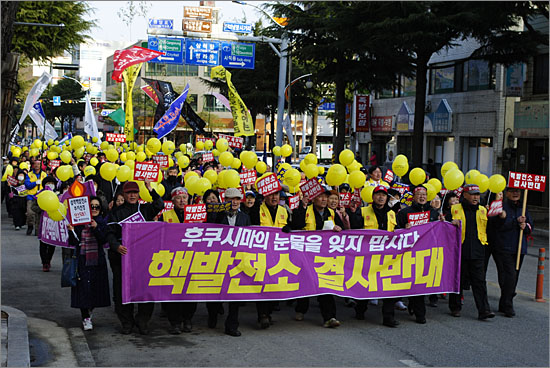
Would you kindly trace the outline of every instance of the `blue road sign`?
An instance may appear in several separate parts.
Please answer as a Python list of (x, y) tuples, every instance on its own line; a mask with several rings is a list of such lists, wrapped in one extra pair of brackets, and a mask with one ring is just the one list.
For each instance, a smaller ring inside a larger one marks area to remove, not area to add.
[(252, 28), (252, 24), (236, 23), (228, 22), (224, 22), (223, 25), (223, 32), (247, 33), (251, 33), (253, 32)]
[(222, 42), (221, 51), (221, 65), (227, 68), (231, 68), (254, 69), (255, 59), (255, 44), (251, 43)]
[(53, 96), (53, 106), (60, 106), (61, 104), (60, 96)]
[(219, 65), (219, 57), (220, 41), (213, 41), (190, 39), (186, 39), (185, 60), (185, 64), (195, 65), (210, 66), (215, 66)]
[(175, 64), (183, 64), (183, 39), (171, 38), (158, 37), (148, 36), (148, 48), (152, 50), (161, 51), (166, 54), (158, 57), (149, 61), (154, 63)]
[(151, 19), (150, 17), (148, 24), (148, 28), (153, 29), (168, 29), (172, 30), (173, 28), (173, 19)]

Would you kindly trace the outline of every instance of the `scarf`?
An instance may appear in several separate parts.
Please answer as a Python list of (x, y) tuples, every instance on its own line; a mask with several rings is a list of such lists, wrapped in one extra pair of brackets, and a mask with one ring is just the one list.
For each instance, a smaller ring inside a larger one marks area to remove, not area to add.
[(81, 254), (85, 254), (86, 260), (86, 266), (97, 266), (98, 262), (98, 244), (96, 239), (92, 232), (92, 229), (90, 225), (85, 225), (82, 231), (81, 238)]

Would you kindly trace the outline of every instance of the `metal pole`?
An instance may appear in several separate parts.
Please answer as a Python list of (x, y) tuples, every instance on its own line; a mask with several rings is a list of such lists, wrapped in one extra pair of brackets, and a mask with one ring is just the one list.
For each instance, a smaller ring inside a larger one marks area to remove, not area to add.
[(281, 50), (281, 54), (279, 68), (278, 100), (277, 111), (277, 124), (276, 143), (277, 147), (282, 145), (283, 127), (284, 110), (285, 98), (284, 94), (286, 83), (286, 71), (288, 59), (287, 54), (288, 56), (288, 38), (286, 33), (283, 33), (282, 37)]

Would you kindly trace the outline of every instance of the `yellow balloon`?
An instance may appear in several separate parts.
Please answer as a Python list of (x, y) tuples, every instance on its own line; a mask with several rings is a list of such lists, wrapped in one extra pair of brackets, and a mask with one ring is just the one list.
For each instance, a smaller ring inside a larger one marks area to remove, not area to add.
[(266, 163), (262, 161), (258, 161), (255, 166), (258, 173), (259, 175), (264, 174), (267, 169), (267, 165)]
[(187, 151), (187, 149), (185, 144), (183, 143), (179, 145), (180, 153), (181, 151), (184, 155)]
[(129, 167), (129, 168), (133, 170), (135, 167), (135, 161), (133, 160), (127, 160), (124, 164), (124, 165)]
[(204, 178), (208, 179), (211, 183), (212, 184), (216, 183), (216, 182), (218, 179), (218, 175), (215, 170), (207, 170), (203, 175)]
[[(317, 176), (319, 173), (318, 167), (313, 163), (311, 163), (306, 165), (305, 170), (303, 170), (307, 178), (307, 179), (311, 179)], [(305, 161), (306, 160), (302, 161), (305, 162)]]
[[(33, 143), (36, 148), (41, 148), (43, 144), (41, 140), (39, 139), (35, 139)], [(49, 142), (48, 140), (48, 144), (51, 145)]]
[(224, 181), (225, 173), (226, 175), (227, 170), (223, 170), (219, 172), (218, 177), (217, 183), (219, 188), (226, 188), (226, 185)]
[(100, 170), (100, 176), (104, 179), (108, 181), (112, 181), (115, 177), (117, 172), (115, 165), (111, 163), (107, 162), (106, 162), (101, 165)]
[(239, 169), (241, 166), (241, 160), (237, 158), (234, 158), (231, 164), (231, 167), (234, 169)]
[(175, 146), (174, 142), (168, 140), (168, 141), (163, 142), (161, 147), (164, 154), (169, 156), (170, 155), (174, 152), (176, 147)]
[(190, 161), (188, 157), (188, 156), (183, 155), (179, 157), (177, 161), (178, 162), (178, 166), (182, 169), (186, 168), (189, 165)]
[(96, 157), (92, 157), (90, 160), (90, 165), (95, 166), (99, 163), (99, 161)]
[(364, 186), (366, 179), (366, 175), (362, 172), (358, 170), (349, 174), (349, 183), (352, 188), (360, 188)]
[(493, 174), (489, 179), (489, 190), (494, 193), (498, 193), (503, 191), (506, 187), (506, 180), (502, 175), (498, 174)]
[(325, 172), (325, 167), (321, 166), (319, 166), (318, 169), (319, 173), (318, 171), (318, 175), (323, 175)]
[(71, 141), (71, 147), (74, 149), (72, 150), (76, 150), (84, 146), (85, 145), (85, 141), (83, 137), (79, 135), (75, 136), (74, 136)]
[(216, 141), (216, 147), (220, 153), (223, 152), (227, 151), (228, 147), (229, 147), (228, 142), (225, 138), (221, 138)]
[(96, 137), (92, 137), (92, 142), (94, 143), (98, 142), (98, 138)]
[(451, 190), (455, 190), (459, 188), (463, 184), (464, 180), (464, 176), (462, 172), (458, 169), (456, 168), (455, 168), (448, 170), (444, 178), (444, 184), (446, 189)]
[(204, 150), (204, 142), (200, 141), (197, 141), (195, 146), (196, 150), (196, 151), (200, 151)]
[(367, 203), (372, 203), (373, 199), (372, 200), (372, 195), (375, 188), (374, 186), (367, 186), (362, 189), (360, 194), (363, 201)]
[[(204, 178), (200, 178), (194, 185), (195, 189), (195, 194), (200, 195), (198, 196), (203, 196), (206, 191), (212, 188), (212, 184), (210, 180), (206, 178), (202, 177)], [(208, 170), (211, 171), (213, 170)]]
[(474, 184), (475, 182), (475, 178), (481, 173), (477, 170), (473, 169), (468, 171), (465, 176), (465, 180), (466, 184)]
[(106, 151), (106, 157), (109, 161), (114, 163), (117, 159), (118, 159), (119, 155), (116, 149), (113, 148)]
[(135, 161), (140, 162), (144, 162), (147, 157), (147, 155), (143, 152), (138, 152), (136, 155)]
[(213, 141), (209, 140), (208, 140), (204, 142), (204, 149), (208, 151), (212, 150), (213, 146)]
[(356, 172), (354, 171), (359, 171), (361, 167), (360, 163), (358, 163), (355, 159), (351, 164), (346, 167), (349, 173)]
[(13, 175), (13, 166), (10, 164), (8, 164), (6, 168), (6, 173), (9, 175)]
[(214, 157), (218, 157), (220, 155), (220, 151), (218, 149), (214, 148), (212, 151), (212, 153)]
[(316, 154), (310, 153), (305, 156), (304, 160), (306, 163), (307, 164), (313, 164), (317, 165), (318, 161)]
[(66, 181), (71, 178), (71, 174), (73, 173), (72, 168), (70, 165), (63, 165), (59, 167), (58, 167), (55, 174), (59, 180), (64, 181)]
[(95, 175), (96, 174), (96, 170), (94, 166), (90, 165), (87, 165), (84, 170), (84, 176), (86, 177), (91, 175)]
[(480, 174), (475, 178), (475, 182), (474, 184), (478, 185), (480, 192), (483, 193), (489, 189), (490, 183), (490, 179), (484, 174)]
[(159, 196), (163, 197), (166, 191), (165, 187), (160, 183), (151, 183), (152, 188), (155, 189), (155, 190)]
[(69, 164), (72, 158), (72, 157), (71, 153), (65, 150), (62, 152), (61, 152), (60, 156), (59, 156), (62, 162), (66, 163), (64, 164)]
[(81, 158), (84, 155), (85, 149), (84, 147), (80, 147), (74, 151), (74, 154), (77, 159)]
[(347, 172), (344, 166), (340, 164), (333, 164), (329, 169), (326, 176), (326, 183), (331, 186), (338, 186), (344, 182), (346, 178)]
[(240, 156), (240, 159), (246, 169), (253, 169), (258, 161), (258, 158), (255, 152), (247, 151), (243, 151)]
[(39, 149), (37, 148), (32, 148), (29, 150), (29, 154), (31, 157), (35, 157), (39, 155)]
[(193, 195), (196, 194), (196, 189), (195, 185), (199, 180), (200, 179), (197, 174), (197, 176), (191, 176), (186, 180), (185, 181), (185, 188), (188, 190), (189, 194)]
[(224, 183), (227, 187), (228, 188), (238, 188), (240, 185), (240, 178), (239, 173), (235, 170), (228, 170), (224, 176)]
[(21, 152), (21, 148), (17, 147), (14, 147), (12, 151), (13, 158), (14, 157), (19, 157), (22, 151)]
[(427, 201), (432, 201), (436, 196), (438, 192), (434, 186), (428, 183), (426, 183), (422, 185), (426, 188), (427, 192)]
[(425, 182), (426, 176), (425, 171), (421, 168), (416, 167), (412, 169), (409, 174), (409, 179), (412, 184), (416, 186), (421, 184)]
[(351, 164), (354, 161), (355, 157), (354, 153), (350, 150), (348, 149), (346, 149), (342, 151), (339, 156), (339, 161), (343, 166), (347, 166)]
[(59, 202), (58, 208), (53, 211), (47, 211), (48, 215), (51, 219), (55, 221), (59, 221), (63, 220), (67, 213), (67, 209), (65, 205), (63, 203)]
[(285, 172), (284, 178), (287, 183), (288, 183), (289, 187), (293, 187), (297, 186), (300, 182), (301, 180), (301, 176), (300, 172), (296, 169), (295, 168), (291, 168), (291, 169)]
[(117, 179), (121, 182), (129, 181), (132, 170), (131, 168), (125, 165), (123, 165), (119, 167), (116, 174)]
[(281, 148), (281, 154), (283, 157), (287, 157), (291, 155), (293, 150), (292, 151), (292, 146), (291, 146), (288, 144), (284, 144)]
[[(149, 191), (146, 186), (145, 186), (143, 181), (138, 181), (139, 191), (139, 195), (141, 199), (147, 202), (152, 202), (153, 200), (151, 195)], [(151, 186), (153, 186), (153, 183), (151, 183)], [(142, 183), (141, 185), (139, 184)]]
[(230, 152), (226, 151), (224, 152), (222, 152), (219, 157), (219, 162), (225, 167), (230, 167), (234, 159), (233, 155)]
[(127, 161), (131, 160), (135, 160), (136, 156), (136, 154), (135, 153), (130, 151), (131, 152), (127, 152), (126, 155)]
[(281, 147), (277, 146), (276, 146), (274, 147), (273, 147), (272, 151), (275, 156), (281, 156)]
[(44, 190), (37, 194), (37, 203), (40, 208), (41, 209), (45, 211), (55, 211), (58, 207), (60, 202), (57, 196), (53, 191), (49, 190)]
[(155, 138), (151, 138), (147, 140), (146, 148), (153, 154), (155, 154), (161, 150), (161, 147), (162, 145), (159, 139)]
[(442, 184), (440, 180), (436, 178), (432, 178), (426, 183), (433, 186), (437, 194), (438, 193), (440, 192), (442, 188)]
[(406, 156), (402, 155), (398, 155), (394, 160), (392, 164), (392, 169), (395, 174), (400, 177), (404, 176), (408, 172), (409, 168), (408, 160)]
[(190, 178), (193, 177), (199, 177), (199, 175), (194, 171), (188, 171), (184, 176), (184, 183), (187, 183)]
[(103, 151), (107, 150), (108, 146), (109, 146), (109, 142), (105, 141), (103, 141), (102, 143), (101, 141), (100, 148)]
[(455, 168), (458, 170), (458, 168), (457, 164), (452, 161), (448, 161), (444, 163), (441, 168), (441, 174), (444, 179), (445, 177), (447, 172), (452, 169)]
[(57, 152), (49, 151), (47, 154), (47, 158), (50, 160), (54, 160), (58, 157), (58, 153)]

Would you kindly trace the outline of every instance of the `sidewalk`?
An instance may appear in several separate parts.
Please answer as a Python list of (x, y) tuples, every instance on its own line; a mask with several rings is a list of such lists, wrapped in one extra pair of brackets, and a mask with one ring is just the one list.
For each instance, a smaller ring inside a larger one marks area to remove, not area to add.
[(30, 367), (29, 343), (27, 325), (27, 316), (20, 310), (6, 306), (1, 306), (1, 331), (2, 341), (1, 352), (2, 354), (1, 367)]

